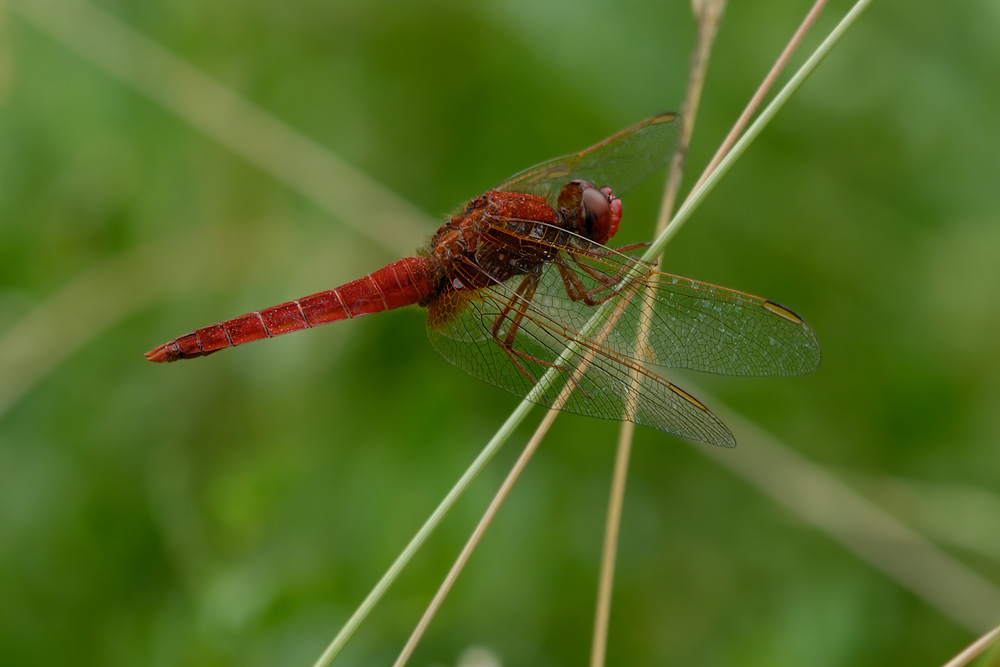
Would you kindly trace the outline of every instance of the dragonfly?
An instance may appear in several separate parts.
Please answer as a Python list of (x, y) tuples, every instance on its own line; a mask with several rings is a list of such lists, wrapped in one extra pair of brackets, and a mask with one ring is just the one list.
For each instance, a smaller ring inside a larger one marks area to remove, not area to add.
[[(551, 406), (567, 381), (573, 386), (561, 410), (611, 420), (626, 420), (689, 439), (729, 447), (736, 445), (732, 433), (702, 402), (664, 377), (661, 369), (684, 369), (736, 376), (793, 376), (812, 372), (820, 362), (820, 347), (812, 328), (793, 311), (765, 298), (661, 272), (629, 253), (646, 244), (614, 249), (607, 246), (618, 230), (624, 212), (620, 196), (666, 165), (678, 147), (680, 120), (677, 114), (667, 113), (648, 118), (580, 152), (550, 160), (520, 172), (469, 202), (437, 230), (424, 250), (339, 287), (211, 325), (165, 343), (144, 355), (153, 362), (169, 362), (208, 355), (226, 348), (328, 323), (415, 304), (427, 309), (427, 332), (433, 346), (450, 362), (481, 380), (540, 404)], [(597, 308), (610, 301), (617, 306), (612, 328), (602, 336), (590, 334), (588, 324)], [(538, 382), (552, 370), (564, 376), (565, 382)]]

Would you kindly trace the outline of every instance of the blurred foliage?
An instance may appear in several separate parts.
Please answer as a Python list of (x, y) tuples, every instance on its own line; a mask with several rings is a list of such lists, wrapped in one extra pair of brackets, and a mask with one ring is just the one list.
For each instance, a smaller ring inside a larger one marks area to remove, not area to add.
[[(164, 368), (144, 362), (142, 351), (199, 326), (346, 282), (395, 258), (375, 244), (80, 55), (30, 14), (62, 11), (60, 1), (19, 0), (0, 15), (0, 309), (0, 397), (0, 660), (0, 664), (310, 664), (517, 401), (438, 359), (425, 339), (420, 309), (386, 313)], [(699, 378), (715, 395), (813, 460), (864, 475), (871, 491), (906, 480), (971, 489), (988, 500), (969, 509), (955, 503), (951, 522), (989, 526), (999, 484), (1000, 207), (997, 201), (1000, 15), (995, 2), (975, 0), (924, 13), (905, 3), (876, 3), (725, 180), (668, 251), (665, 270), (761, 294), (793, 307), (812, 323), (825, 347), (820, 372), (797, 379)], [(101, 0), (100, 7), (428, 212), (427, 228), (394, 232), (416, 248), (450, 210), (521, 168), (582, 147), (681, 101), (694, 30), (686, 2), (319, 2)], [(941, 664), (972, 637), (952, 621), (679, 440), (640, 429), (627, 493), (608, 664), (821, 665)], [(616, 424), (562, 416), (417, 650), (413, 665), (451, 665), (472, 644), (487, 647), (507, 665), (583, 664), (587, 657)], [(720, 33), (688, 162), (691, 183), (800, 20), (801, 3), (732, 3)], [(352, 641), (342, 664), (383, 666), (393, 659), (534, 422), (533, 417), (473, 488)], [(650, 238), (661, 184), (653, 181), (629, 196), (622, 243)], [(1000, 582), (1000, 554), (963, 543), (951, 552)], [(36, 336), (11, 335), (62, 297), (74, 307)], [(849, 5), (834, 1), (810, 39), (813, 43)], [(903, 495), (890, 504), (902, 516), (921, 513)], [(121, 59), (144, 57), (102, 42)], [(912, 517), (932, 537), (934, 523)]]

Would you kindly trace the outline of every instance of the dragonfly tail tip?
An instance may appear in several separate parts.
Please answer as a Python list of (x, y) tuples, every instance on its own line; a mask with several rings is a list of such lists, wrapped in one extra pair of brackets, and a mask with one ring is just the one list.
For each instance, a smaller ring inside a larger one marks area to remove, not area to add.
[(171, 349), (170, 345), (162, 345), (144, 354), (145, 358), (152, 362), (159, 363), (166, 363), (175, 361), (180, 358), (175, 349)]

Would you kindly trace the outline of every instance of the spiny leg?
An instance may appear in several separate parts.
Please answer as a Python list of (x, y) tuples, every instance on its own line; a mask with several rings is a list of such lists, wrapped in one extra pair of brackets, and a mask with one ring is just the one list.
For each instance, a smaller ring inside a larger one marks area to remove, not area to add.
[[(515, 338), (539, 283), (539, 273), (533, 273), (527, 274), (510, 299), (501, 310), (491, 328), (491, 333), (494, 340), (518, 369), (534, 386), (538, 381), (525, 366), (522, 360), (533, 362), (548, 368), (554, 368), (566, 373), (568, 377), (584, 395), (590, 398), (589, 394), (581, 388), (568, 367), (542, 359), (514, 347)], [(505, 320), (509, 320), (510, 324), (501, 338), (500, 330)], [(508, 316), (511, 311), (515, 311), (513, 317)]]
[(572, 255), (574, 263), (583, 271), (600, 284), (588, 290), (579, 277), (571, 267), (563, 261), (556, 260), (555, 263), (569, 298), (573, 301), (581, 301), (588, 306), (596, 306), (620, 294), (631, 285), (642, 279), (639, 278), (625, 280), (630, 269), (641, 260), (633, 258), (613, 276), (605, 274), (581, 261), (580, 256)]

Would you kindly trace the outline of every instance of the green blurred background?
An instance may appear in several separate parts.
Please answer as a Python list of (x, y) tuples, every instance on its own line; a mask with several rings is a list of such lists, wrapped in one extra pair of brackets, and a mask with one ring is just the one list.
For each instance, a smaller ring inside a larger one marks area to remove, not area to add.
[[(427, 342), (419, 308), (355, 320), (165, 368), (145, 362), (142, 352), (196, 327), (345, 283), (421, 245), (450, 210), (523, 167), (585, 146), (682, 100), (694, 27), (686, 2), (263, 2), (17, 0), (0, 8), (0, 664), (309, 665), (518, 401), (443, 362)], [(975, 0), (921, 12), (908, 3), (877, 3), (771, 125), (668, 249), (664, 270), (768, 296), (807, 316), (824, 345), (820, 371), (795, 379), (693, 378), (712, 407), (734, 409), (910, 526), (981, 578), (955, 579), (890, 535), (856, 534), (899, 569), (880, 570), (704, 453), (755, 458), (755, 438), (733, 423), (740, 448), (723, 453), (640, 428), (624, 512), (609, 648), (609, 665), (939, 665), (1000, 617), (1000, 508), (1000, 307), (1000, 203), (998, 199), (1000, 4)], [(616, 424), (564, 414), (558, 421), (418, 649), (412, 665), (455, 665), (469, 646), (484, 646), (506, 665), (580, 665), (587, 660)], [(733, 3), (721, 28), (689, 157), (688, 184), (704, 165), (807, 9), (803, 2)], [(392, 661), (542, 411), (536, 409), (347, 647), (343, 665), (385, 665)], [(627, 197), (622, 243), (650, 239), (662, 180), (657, 178)], [(807, 42), (814, 45), (850, 5), (834, 1)], [(939, 586), (964, 615), (897, 579)], [(801, 497), (835, 512), (843, 504), (803, 484)], [(385, 191), (338, 170), (338, 158), (385, 187)], [(233, 97), (212, 98), (200, 85), (228, 88)], [(800, 482), (775, 468), (777, 483)]]

